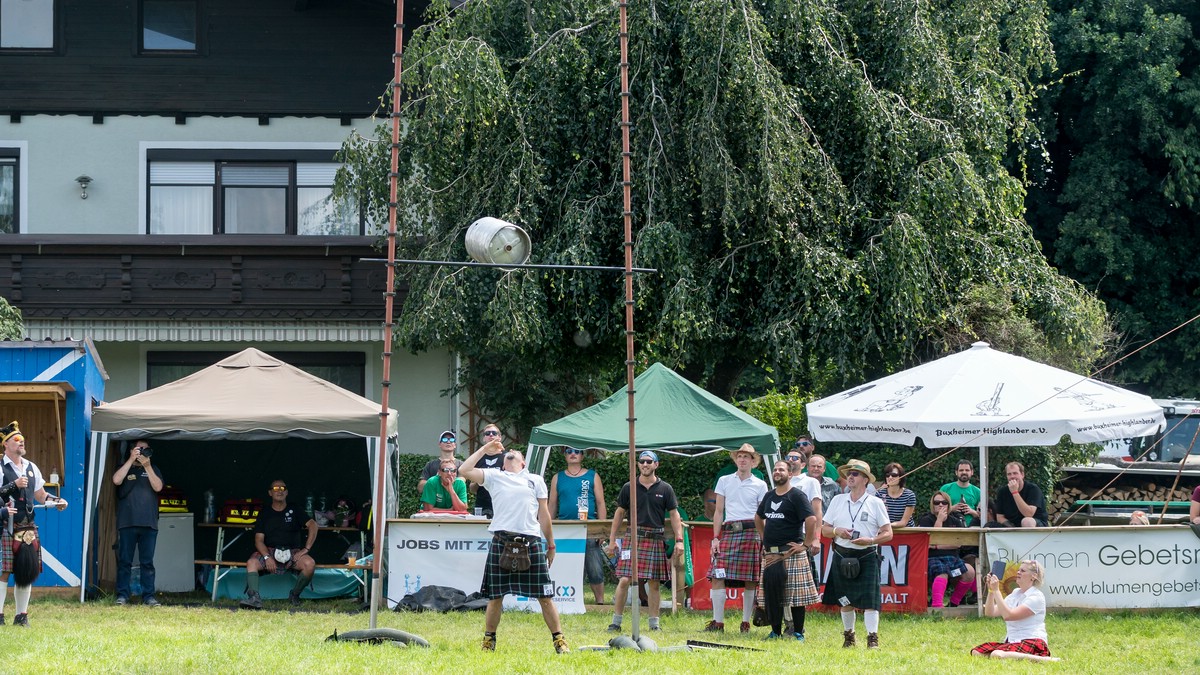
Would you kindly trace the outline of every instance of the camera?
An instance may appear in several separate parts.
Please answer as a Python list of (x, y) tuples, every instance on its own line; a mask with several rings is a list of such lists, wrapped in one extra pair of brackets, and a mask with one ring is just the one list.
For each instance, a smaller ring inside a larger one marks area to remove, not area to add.
[(151, 458), (153, 454), (153, 449), (150, 447), (141, 447), (140, 450), (140, 454), (144, 457)]

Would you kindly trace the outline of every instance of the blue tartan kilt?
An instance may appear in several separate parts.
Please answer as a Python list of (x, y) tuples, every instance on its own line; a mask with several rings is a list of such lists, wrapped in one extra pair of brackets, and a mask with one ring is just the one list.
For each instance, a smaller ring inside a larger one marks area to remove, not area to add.
[(490, 599), (497, 599), (509, 594), (528, 597), (541, 598), (553, 597), (554, 590), (549, 571), (544, 540), (538, 537), (530, 537), (529, 551), (531, 564), (527, 571), (512, 571), (501, 568), (500, 559), (504, 541), (500, 535), (494, 534), (490, 545), (480, 590), (481, 594)]
[[(956, 556), (936, 556), (928, 558), (928, 576), (930, 580), (939, 575), (944, 574), (956, 578), (967, 572), (967, 565), (962, 559)], [(953, 574), (954, 569), (959, 571), (958, 575)]]

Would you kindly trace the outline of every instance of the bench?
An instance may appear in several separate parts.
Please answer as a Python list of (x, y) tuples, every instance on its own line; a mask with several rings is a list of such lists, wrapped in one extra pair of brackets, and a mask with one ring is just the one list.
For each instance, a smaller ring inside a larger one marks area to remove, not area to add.
[[(193, 564), (213, 567), (212, 588), (212, 602), (216, 601), (221, 580), (236, 569), (245, 569), (248, 561), (205, 559), (195, 559)], [(356, 563), (353, 567), (345, 563), (333, 564), (316, 563), (315, 570), (342, 570), (350, 573), (359, 586), (365, 597), (367, 583), (371, 566), (367, 564)], [(317, 574), (314, 579), (321, 575)]]
[[(200, 565), (205, 565), (217, 567), (239, 567), (244, 568), (248, 565), (246, 561), (237, 561), (223, 560), (221, 561), (196, 559), (193, 564)], [(356, 564), (352, 567), (344, 563), (338, 564), (321, 564), (319, 563), (314, 566), (318, 569), (346, 569), (353, 570), (370, 569), (370, 566)]]
[(1076, 500), (1075, 507), (1084, 507), (1084, 513), (1087, 518), (1086, 524), (1090, 525), (1092, 516), (1128, 520), (1135, 510), (1142, 510), (1146, 512), (1147, 516), (1152, 518), (1162, 513), (1165, 505), (1167, 513), (1164, 519), (1173, 521), (1186, 518), (1190, 508), (1191, 501), (1135, 500)]

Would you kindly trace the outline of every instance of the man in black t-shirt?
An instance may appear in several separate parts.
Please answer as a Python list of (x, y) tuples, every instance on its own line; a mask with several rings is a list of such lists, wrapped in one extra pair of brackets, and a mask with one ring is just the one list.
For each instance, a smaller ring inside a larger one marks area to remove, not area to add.
[[(477, 468), (484, 469), (494, 469), (503, 470), (505, 449), (502, 443), (502, 436), (497, 424), (487, 424), (482, 432), (484, 447), (488, 448), (477, 464)], [(487, 489), (473, 481), (469, 481), (468, 489), (476, 495), (475, 508), (481, 509), (482, 515), (490, 518), (494, 515), (491, 496)], [(493, 446), (486, 445), (495, 441), (501, 444)]]
[(994, 502), (991, 506), (996, 518), (985, 526), (990, 528), (1007, 527), (1031, 528), (1048, 526), (1048, 516), (1042, 491), (1038, 486), (1025, 480), (1025, 468), (1020, 462), (1009, 462), (1005, 469), (1008, 482), (998, 489)]
[(793, 638), (798, 641), (804, 641), (805, 606), (819, 599), (809, 563), (808, 551), (819, 544), (820, 527), (808, 499), (799, 489), (791, 487), (789, 480), (790, 467), (787, 461), (781, 460), (776, 463), (772, 473), (775, 489), (766, 493), (755, 515), (755, 524), (763, 543), (762, 574), (763, 600), (772, 628), (767, 639), (779, 639), (783, 637), (783, 607), (790, 607), (794, 629)]
[[(247, 591), (241, 606), (258, 609), (262, 607), (261, 597), (258, 591), (260, 574), (297, 573), (298, 579), (288, 598), (293, 606), (298, 605), (301, 592), (311, 581), (315, 568), (315, 562), (309, 553), (319, 531), (315, 520), (306, 517), (302, 509), (287, 502), (288, 488), (283, 480), (272, 481), (270, 491), (271, 503), (260, 512), (254, 527), (254, 544), (256, 552), (247, 562), (246, 573)], [(301, 546), (302, 534), (306, 530), (307, 537)]]
[(118, 545), (116, 591), (116, 605), (126, 605), (130, 597), (132, 565), (135, 549), (139, 555), (140, 583), (143, 604), (152, 607), (160, 605), (155, 596), (155, 570), (154, 563), (159, 517), (159, 493), (163, 487), (161, 471), (151, 463), (152, 452), (147, 439), (138, 439), (130, 449), (126, 460), (115, 472), (112, 479), (115, 485), (118, 499), (117, 513)]

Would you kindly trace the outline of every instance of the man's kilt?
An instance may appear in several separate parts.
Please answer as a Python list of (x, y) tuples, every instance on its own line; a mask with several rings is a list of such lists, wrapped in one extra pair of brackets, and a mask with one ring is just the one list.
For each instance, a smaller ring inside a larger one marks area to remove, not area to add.
[[(296, 572), (295, 564), (298, 556), (302, 548), (290, 548), (292, 558), (286, 563), (280, 563), (276, 560), (276, 568), (274, 574), (284, 574)], [(271, 574), (266, 565), (268, 557), (273, 559), (276, 548), (268, 547), (269, 552), (268, 556), (259, 555), (260, 570), (259, 571), (259, 576)]]
[[(810, 605), (819, 601), (821, 597), (818, 592), (812, 574), (807, 553), (801, 553), (784, 558), (781, 564), (785, 565), (786, 575), (786, 583), (784, 588), (783, 607), (798, 607)], [(756, 597), (756, 605), (765, 609), (765, 599), (767, 594), (764, 585), (760, 585), (760, 591)], [(766, 571), (766, 556), (764, 556), (762, 571)]]
[[(39, 575), (42, 570), (42, 555), (37, 527), (33, 525), (17, 527), (26, 529), (16, 529), (13, 534), (9, 534), (5, 528), (0, 535), (0, 572), (8, 574), (13, 572), (13, 559), (16, 546), (32, 546), (36, 552)], [(34, 540), (32, 544), (24, 543), (23, 538), (28, 536), (27, 532), (32, 532)]]
[[(638, 561), (638, 578), (643, 579), (665, 581), (670, 579), (668, 560), (664, 543), (663, 531), (644, 528), (638, 528), (639, 537), (637, 553)], [(623, 551), (616, 566), (615, 574), (617, 578), (630, 578), (632, 574), (632, 567), (631, 558), (625, 556)], [(631, 541), (628, 531), (624, 542)]]
[(480, 594), (490, 599), (497, 599), (509, 594), (539, 598), (553, 597), (554, 589), (549, 572), (544, 539), (526, 535), (531, 540), (529, 544), (530, 566), (527, 571), (512, 571), (503, 569), (500, 565), (500, 559), (505, 540), (498, 534), (494, 534), (490, 545), (480, 590)]
[(986, 655), (994, 651), (1001, 651), (1050, 657), (1051, 653), (1046, 642), (1042, 639), (1034, 638), (1013, 643), (1003, 642), (987, 642), (976, 647), (971, 651)]
[(710, 580), (723, 580), (713, 574), (717, 569), (724, 568), (725, 572), (723, 579), (726, 587), (741, 587), (746, 582), (757, 583), (761, 575), (762, 544), (756, 529), (751, 525), (740, 531), (723, 530), (721, 538), (720, 553), (712, 557), (709, 576)]
[[(822, 603), (826, 605), (841, 605), (840, 599), (844, 597), (850, 602), (848, 606), (860, 609), (868, 609), (881, 610), (880, 568), (881, 562), (877, 547), (861, 550), (847, 548), (835, 545), (832, 552), (833, 558), (827, 577)], [(857, 578), (851, 580), (843, 579), (840, 572), (839, 557), (855, 557), (859, 559), (861, 569)]]

